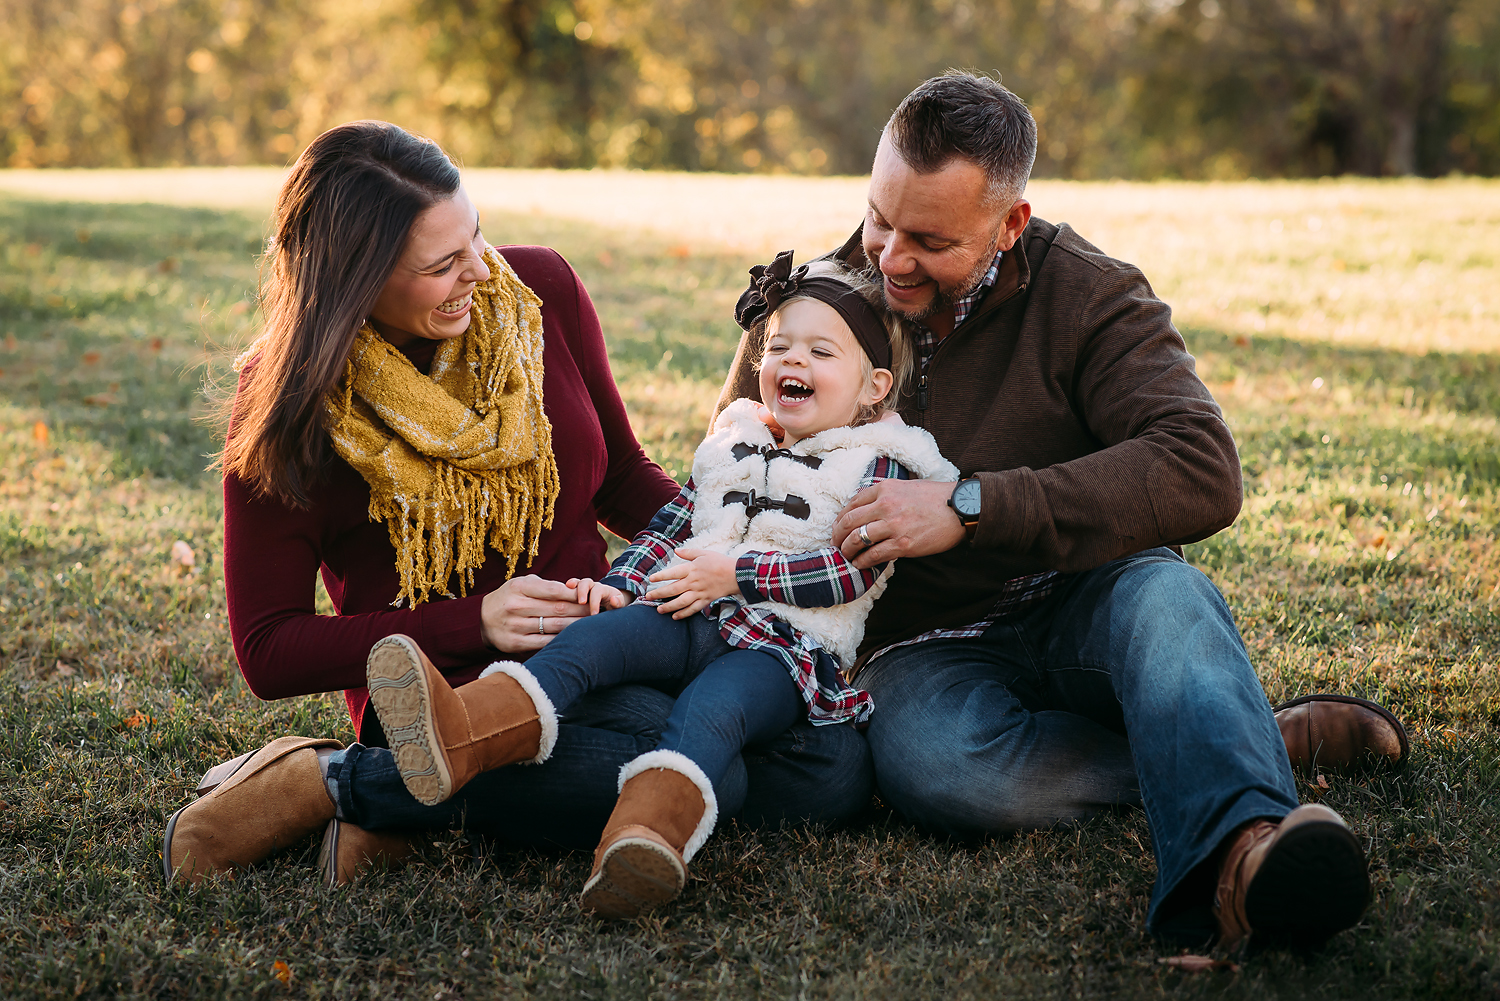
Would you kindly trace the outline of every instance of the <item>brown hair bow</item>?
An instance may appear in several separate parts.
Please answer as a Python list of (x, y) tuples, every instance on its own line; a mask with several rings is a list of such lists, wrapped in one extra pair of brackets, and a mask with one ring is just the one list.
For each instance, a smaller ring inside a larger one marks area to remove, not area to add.
[(820, 276), (808, 277), (806, 264), (792, 270), (793, 250), (778, 253), (770, 265), (756, 265), (750, 269), (751, 282), (736, 304), (735, 316), (738, 324), (747, 331), (771, 316), (782, 303), (795, 297), (813, 298), (832, 307), (840, 314), (875, 367), (889, 369), (892, 363), (889, 336), (886, 325), (874, 306), (852, 287), (835, 278)]

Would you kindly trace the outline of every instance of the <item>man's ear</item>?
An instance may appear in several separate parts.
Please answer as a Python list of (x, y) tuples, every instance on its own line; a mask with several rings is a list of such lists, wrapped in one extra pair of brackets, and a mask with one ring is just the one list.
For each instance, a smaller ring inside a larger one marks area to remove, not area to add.
[(1023, 198), (1016, 201), (1008, 211), (1002, 223), (1000, 238), (997, 245), (999, 250), (1006, 251), (1010, 250), (1018, 239), (1028, 223), (1031, 216), (1031, 205)]
[(890, 370), (882, 368), (876, 368), (872, 372), (865, 392), (862, 396), (861, 402), (873, 406), (884, 400), (889, 393), (893, 385), (894, 377)]

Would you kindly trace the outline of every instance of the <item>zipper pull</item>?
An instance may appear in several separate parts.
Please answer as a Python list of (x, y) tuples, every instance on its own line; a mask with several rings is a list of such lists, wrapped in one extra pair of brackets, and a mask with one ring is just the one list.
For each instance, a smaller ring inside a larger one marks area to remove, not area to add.
[(925, 372), (920, 375), (918, 390), (918, 399), (917, 404), (919, 410), (925, 411), (928, 405), (927, 376)]

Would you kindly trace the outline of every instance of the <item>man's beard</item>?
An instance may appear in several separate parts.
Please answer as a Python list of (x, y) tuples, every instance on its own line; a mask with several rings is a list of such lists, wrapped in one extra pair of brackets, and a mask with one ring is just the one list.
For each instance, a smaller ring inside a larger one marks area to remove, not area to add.
[(883, 304), (888, 310), (911, 322), (922, 322), (944, 309), (952, 310), (957, 302), (974, 291), (983, 279), (993, 263), (998, 247), (1001, 231), (997, 229), (989, 242), (987, 251), (980, 256), (970, 273), (957, 283), (945, 290), (940, 285), (937, 292), (927, 304), (915, 312), (908, 312), (894, 306), (886, 296), (884, 278), (877, 261), (867, 264), (864, 273), (867, 278), (880, 287)]

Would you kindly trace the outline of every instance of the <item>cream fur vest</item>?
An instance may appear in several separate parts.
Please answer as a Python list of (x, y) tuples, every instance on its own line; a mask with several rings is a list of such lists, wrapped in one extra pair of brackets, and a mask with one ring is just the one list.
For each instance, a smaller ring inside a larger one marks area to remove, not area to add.
[[(747, 552), (803, 553), (830, 548), (834, 518), (855, 492), (872, 462), (881, 455), (898, 462), (919, 479), (958, 480), (958, 470), (941, 455), (931, 435), (892, 416), (872, 424), (826, 430), (781, 450), (759, 417), (760, 405), (742, 398), (722, 410), (709, 437), (696, 450), (693, 471), (696, 493), (691, 536), (681, 547), (706, 549), (737, 557)], [(756, 603), (818, 643), (844, 667), (851, 665), (863, 636), (866, 616), (895, 567), (891, 562), (871, 588), (853, 602), (825, 608), (803, 608), (772, 602)]]

